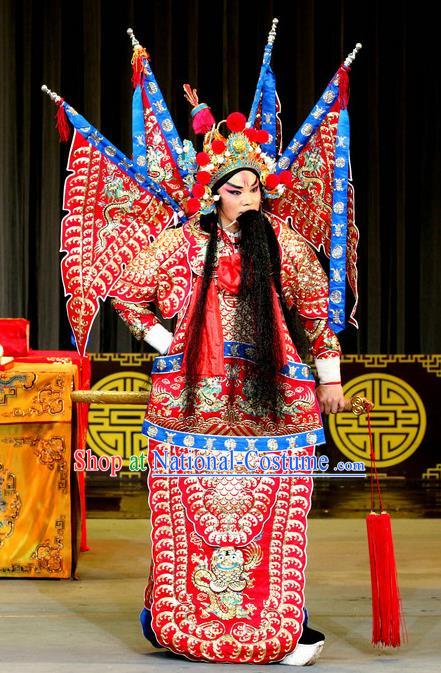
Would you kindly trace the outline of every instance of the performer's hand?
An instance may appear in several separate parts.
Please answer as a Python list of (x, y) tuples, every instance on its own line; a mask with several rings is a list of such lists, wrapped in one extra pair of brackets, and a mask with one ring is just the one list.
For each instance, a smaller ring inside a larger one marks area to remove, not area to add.
[(317, 398), (319, 402), (320, 410), (324, 414), (336, 413), (345, 409), (345, 400), (342, 386), (339, 384), (334, 384), (332, 385), (319, 385), (316, 390)]

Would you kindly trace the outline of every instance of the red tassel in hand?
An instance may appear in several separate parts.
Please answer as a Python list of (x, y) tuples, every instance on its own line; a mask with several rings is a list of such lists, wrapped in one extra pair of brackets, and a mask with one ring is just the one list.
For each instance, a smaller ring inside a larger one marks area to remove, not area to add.
[(62, 98), (56, 103), (58, 108), (56, 115), (56, 125), (59, 135), (60, 142), (67, 143), (70, 137), (71, 132), (71, 128), (63, 105), (64, 100)]
[(196, 134), (205, 134), (209, 132), (215, 123), (215, 120), (209, 107), (204, 103), (199, 103), (196, 89), (191, 89), (190, 84), (184, 84), (183, 86), (186, 98), (193, 107), (191, 114), (193, 119), (192, 123), (193, 129)]
[[(376, 466), (369, 412), (367, 416), (371, 454), (371, 512), (366, 519), (369, 550), (372, 592), (372, 644), (397, 647), (401, 644), (401, 625), (404, 621), (399, 590), (390, 515), (384, 510), (382, 500), (378, 474)], [(381, 512), (380, 514), (375, 513), (374, 494), (374, 479), (376, 484)]]

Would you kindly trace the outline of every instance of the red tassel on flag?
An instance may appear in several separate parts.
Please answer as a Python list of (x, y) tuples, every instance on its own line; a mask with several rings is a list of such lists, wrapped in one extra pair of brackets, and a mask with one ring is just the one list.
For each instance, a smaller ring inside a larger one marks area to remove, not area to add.
[(148, 109), (150, 106), (146, 92), (143, 86), (141, 89), (141, 91), (142, 101), (144, 110)]
[[(377, 473), (369, 411), (367, 415), (371, 457), (371, 512), (366, 517), (370, 563), (372, 594), (372, 644), (397, 647), (401, 644), (401, 627), (404, 621), (398, 584), (396, 564), (390, 516), (384, 509), (381, 494), (378, 472)], [(374, 481), (377, 491), (381, 513), (375, 513)]]
[(56, 103), (58, 108), (56, 115), (56, 125), (59, 135), (60, 142), (67, 143), (70, 137), (71, 131), (71, 127), (68, 120), (63, 104), (64, 100), (61, 99)]
[(349, 101), (349, 77), (348, 73), (349, 67), (341, 66), (338, 71), (339, 77), (339, 103), (341, 109), (346, 109)]
[(145, 49), (140, 46), (136, 46), (133, 52), (131, 61), (132, 69), (132, 81), (133, 89), (141, 85), (143, 77), (144, 71), (144, 59), (149, 61), (149, 56)]

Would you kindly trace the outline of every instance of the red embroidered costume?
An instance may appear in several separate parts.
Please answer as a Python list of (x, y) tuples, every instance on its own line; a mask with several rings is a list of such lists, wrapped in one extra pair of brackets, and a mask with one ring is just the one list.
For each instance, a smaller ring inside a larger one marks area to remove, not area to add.
[[(181, 371), (182, 355), (197, 282), (202, 274), (208, 235), (201, 230), (196, 216), (181, 228), (167, 230), (125, 270), (123, 283), (118, 284), (118, 294), (125, 300), (115, 299), (111, 301), (136, 338), (141, 339), (160, 321), (148, 307), (153, 301), (166, 319), (177, 316), (177, 325), (167, 357), (159, 357), (154, 365), (151, 396), (146, 415), (145, 428), (154, 428), (155, 424), (165, 428), (187, 432), (241, 436), (254, 435), (286, 435), (321, 429), (321, 419), (314, 393), (315, 383), (307, 365), (298, 366), (301, 362), (279, 309), (280, 322), (283, 332), (285, 352), (282, 378), (285, 401), (285, 414), (276, 428), (266, 416), (255, 417), (248, 412), (240, 389), (245, 383), (242, 361), (253, 357), (253, 315), (249, 317), (248, 329), (239, 335), (235, 331), (235, 313), (241, 266), (233, 266), (238, 256), (233, 242), (224, 236), (218, 243), (218, 259), (213, 283), (214, 295), (210, 307), (210, 332), (207, 337), (209, 352), (201, 353), (201, 358), (205, 359), (195, 410), (190, 417), (185, 414), (184, 394), (185, 377)], [(328, 284), (326, 276), (313, 251), (303, 239), (277, 216), (269, 215), (280, 245), (282, 263), (281, 276), (283, 294), (288, 307), (296, 306), (309, 340), (313, 357), (320, 360), (338, 357), (340, 353), (338, 340), (327, 324)], [(228, 391), (233, 382), (239, 398), (232, 398)], [(300, 371), (303, 378), (295, 378)]]
[[(66, 132), (65, 114), (75, 129), (66, 184), (62, 233), (62, 271), (69, 318), (80, 353), (85, 350), (90, 329), (101, 301), (108, 297), (136, 337), (147, 340), (159, 353), (152, 372), (152, 389), (142, 431), (149, 437), (149, 494), (152, 517), (152, 573), (146, 593), (146, 607), (151, 617), (152, 639), (175, 652), (206, 661), (265, 663), (279, 661), (296, 648), (303, 626), (306, 525), (312, 489), (311, 468), (295, 461), (313, 455), (315, 446), (325, 442), (312, 369), (300, 359), (287, 322), (287, 310), (298, 313), (321, 384), (339, 382), (339, 343), (334, 333), (344, 327), (346, 275), (356, 297), (356, 249), (358, 233), (353, 221), (353, 204), (349, 170), (349, 130), (347, 112), (348, 68), (357, 50), (341, 66), (297, 134), (282, 153), (278, 100), (270, 60), (277, 19), (273, 22), (250, 116), (233, 113), (226, 119), (227, 133), (222, 134), (210, 111), (186, 84), (186, 95), (193, 105), (194, 131), (205, 133), (203, 151), (197, 154), (189, 140), (181, 141), (149, 64), (149, 57), (131, 32), (134, 48), (133, 159), (126, 157), (58, 95), (48, 91), (58, 106), (58, 127)], [(250, 301), (242, 298), (243, 241), (228, 233), (217, 221), (220, 183), (239, 170), (256, 178), (266, 217), (254, 212), (274, 240), (280, 265), (276, 274), (249, 266), (254, 276), (264, 276), (277, 348), (271, 394), (257, 398), (254, 392), (265, 388), (266, 380), (255, 380), (263, 344)], [(197, 359), (190, 362), (187, 346), (194, 324), (199, 324)], [(323, 250), (330, 259), (330, 285), (310, 245)], [(154, 303), (165, 319), (177, 319), (173, 337), (150, 309)], [(207, 247), (216, 240), (212, 274), (206, 274)], [(202, 323), (192, 322), (200, 306), (201, 287), (206, 291)], [(200, 215), (213, 217), (211, 234), (202, 227)], [(259, 401), (274, 398), (278, 409)]]
[[(243, 333), (234, 332), (239, 270), (233, 265), (237, 255), (234, 244), (224, 237), (220, 239), (210, 310), (210, 341), (222, 338), (220, 363), (216, 352), (205, 354), (205, 368), (212, 371), (199, 382), (195, 407), (188, 416), (185, 405), (185, 376), (181, 370), (187, 324), (202, 271), (208, 235), (200, 229), (197, 216), (179, 229), (163, 231), (154, 244), (127, 267), (119, 293), (127, 299), (112, 302), (135, 336), (142, 339), (159, 320), (147, 307), (154, 301), (165, 318), (177, 315), (177, 327), (167, 356), (159, 356), (155, 361), (150, 400), (143, 431), (151, 437), (149, 490), (152, 515), (154, 571), (147, 593), (147, 607), (152, 609), (154, 631), (159, 642), (188, 656), (216, 661), (268, 661), (279, 659), (294, 649), (303, 621), (303, 572), (305, 564), (306, 524), (312, 480), (307, 477), (281, 479), (273, 476), (160, 477), (154, 455), (179, 456), (191, 449), (194, 456), (236, 451), (240, 457), (246, 449), (293, 456), (312, 455), (314, 445), (323, 441), (320, 413), (314, 391), (316, 384), (308, 366), (302, 364), (279, 310), (280, 323), (284, 338), (285, 358), (280, 375), (284, 399), (284, 414), (276, 423), (270, 414), (254, 415), (244, 394), (247, 359), (253, 359), (253, 315)], [(280, 245), (282, 290), (288, 307), (296, 306), (317, 361), (340, 356), (339, 342), (327, 325), (328, 284), (325, 274), (308, 244), (277, 216), (269, 216)], [(231, 566), (218, 556), (227, 551), (236, 558)]]

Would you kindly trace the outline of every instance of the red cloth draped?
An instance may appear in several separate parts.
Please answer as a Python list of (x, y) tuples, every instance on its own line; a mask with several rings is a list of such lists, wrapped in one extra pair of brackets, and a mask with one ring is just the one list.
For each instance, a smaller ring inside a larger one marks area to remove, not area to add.
[[(197, 365), (197, 370), (191, 373), (195, 376), (202, 377), (225, 376), (224, 360), (223, 355), (223, 334), (217, 289), (213, 278), (208, 287), (200, 345), (200, 353)], [(190, 325), (193, 318), (195, 307), (202, 283), (202, 277), (199, 277), (196, 283), (193, 296), (193, 304), (190, 310)], [(186, 374), (187, 368), (187, 351), (185, 351), (181, 371)]]
[[(219, 257), (217, 283), (212, 279), (208, 287), (200, 345), (200, 354), (196, 370), (193, 374), (198, 377), (225, 376), (225, 371), (223, 349), (224, 343), (222, 325), (219, 306), (218, 289), (224, 290), (231, 295), (237, 295), (239, 291), (241, 272), (241, 253), (235, 253), (231, 255)], [(278, 337), (279, 345), (278, 351), (279, 357), (278, 367), (282, 367), (286, 362), (286, 351), (283, 336), (283, 318), (280, 303), (274, 286), (272, 286), (274, 312), (276, 333)], [(193, 304), (190, 310), (190, 322), (193, 318), (195, 307), (202, 283), (202, 277), (199, 277), (196, 283), (193, 298)], [(181, 371), (185, 374), (187, 363), (187, 353), (185, 353)]]
[(241, 257), (240, 253), (235, 253), (231, 255), (219, 257), (218, 270), (218, 285), (220, 289), (224, 289), (230, 294), (237, 295), (239, 291), (241, 271)]

